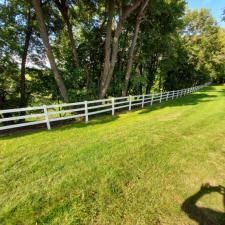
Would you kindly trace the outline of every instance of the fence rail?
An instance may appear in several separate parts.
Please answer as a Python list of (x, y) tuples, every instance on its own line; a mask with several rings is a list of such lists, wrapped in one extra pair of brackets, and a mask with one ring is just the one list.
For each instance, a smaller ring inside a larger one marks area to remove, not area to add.
[(12, 109), (4, 110), (0, 110), (0, 115), (3, 119), (0, 119), (0, 130), (6, 130), (16, 128), (36, 125), (41, 124), (46, 124), (47, 129), (50, 130), (51, 128), (51, 122), (60, 121), (77, 118), (85, 118), (86, 124), (89, 120), (89, 116), (102, 113), (111, 112), (112, 116), (116, 115), (115, 114), (116, 110), (124, 109), (126, 108), (130, 110), (132, 109), (132, 106), (141, 106), (142, 108), (148, 104), (152, 105), (156, 102), (160, 103), (165, 100), (174, 99), (197, 91), (205, 87), (210, 85), (210, 83), (206, 83), (198, 86), (180, 90), (176, 90), (162, 93), (157, 93), (145, 95), (141, 95), (121, 97), (113, 97), (109, 99), (104, 99), (91, 101), (87, 101), (74, 103), (63, 104), (34, 107)]

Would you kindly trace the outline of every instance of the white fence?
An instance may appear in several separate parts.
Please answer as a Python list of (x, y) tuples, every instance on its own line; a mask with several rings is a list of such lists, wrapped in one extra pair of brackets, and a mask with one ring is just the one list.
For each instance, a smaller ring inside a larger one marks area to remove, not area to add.
[(64, 104), (35, 107), (22, 108), (5, 110), (0, 110), (0, 117), (2, 114), (2, 119), (0, 119), (0, 130), (6, 130), (16, 128), (23, 127), (40, 124), (46, 124), (49, 131), (51, 128), (51, 122), (59, 121), (77, 118), (85, 118), (85, 121), (88, 122), (89, 116), (102, 113), (109, 112), (114, 116), (116, 110), (128, 108), (130, 111), (133, 106), (141, 106), (142, 108), (146, 105), (151, 105), (156, 102), (160, 103), (165, 100), (174, 99), (191, 93), (199, 90), (205, 87), (211, 85), (208, 82), (207, 84), (185, 89), (160, 93), (122, 97), (98, 100)]

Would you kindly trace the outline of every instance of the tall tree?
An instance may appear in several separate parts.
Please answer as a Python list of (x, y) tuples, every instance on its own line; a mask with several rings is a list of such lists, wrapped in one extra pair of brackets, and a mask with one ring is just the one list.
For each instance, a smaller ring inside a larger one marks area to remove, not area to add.
[(62, 16), (67, 28), (69, 40), (70, 40), (70, 45), (72, 50), (73, 58), (74, 65), (77, 67), (80, 67), (80, 62), (78, 54), (76, 49), (74, 35), (73, 36), (72, 26), (70, 21), (69, 8), (66, 0), (65, 1), (61, 0), (54, 0), (54, 1)]
[(23, 48), (21, 65), (20, 74), (20, 102), (21, 100), (20, 105), (21, 107), (25, 107), (27, 104), (28, 100), (28, 96), (26, 96), (26, 81), (25, 77), (26, 69), (26, 64), (28, 52), (30, 42), (32, 34), (33, 26), (33, 22), (34, 18), (31, 14), (31, 8), (29, 8), (27, 14), (27, 23), (25, 31), (25, 40)]
[[(138, 1), (133, 1), (135, 2), (131, 5), (125, 7), (121, 3), (121, 1), (117, 2), (117, 1), (112, 0), (110, 1), (106, 1), (107, 7), (107, 12), (108, 16), (106, 32), (105, 45), (105, 54), (104, 59), (103, 70), (101, 74), (99, 88), (99, 97), (102, 98), (106, 95), (114, 70), (117, 59), (119, 43), (119, 41), (122, 31), (124, 24), (127, 19), (138, 7), (142, 2), (142, 0)], [(116, 28), (114, 32), (114, 36), (112, 38), (113, 28), (113, 20), (114, 14), (116, 9), (119, 9), (119, 14), (116, 15), (119, 16), (119, 20), (116, 24)]]
[(40, 33), (42, 38), (45, 49), (53, 72), (54, 73), (54, 77), (55, 79), (61, 94), (65, 102), (69, 102), (69, 99), (66, 87), (57, 67), (54, 55), (50, 44), (49, 41), (47, 29), (45, 23), (43, 12), (41, 7), (41, 3), (40, 0), (32, 0), (32, 3), (35, 10), (37, 19), (38, 21)]
[(33, 27), (34, 13), (32, 13), (31, 5), (28, 1), (9, 0), (2, 3), (1, 7), (1, 13), (0, 22), (2, 25), (0, 34), (2, 34), (0, 39), (4, 42), (0, 44), (3, 51), (3, 62), (7, 57), (10, 62), (16, 60), (19, 65), (20, 63), (20, 68), (17, 69), (21, 71), (20, 72), (17, 87), (18, 96), (14, 94), (14, 96), (17, 97), (18, 106), (23, 107), (27, 106), (29, 98), (28, 93), (26, 89), (26, 81), (25, 77), (26, 71), (26, 65), (28, 54), (29, 48), (32, 44), (34, 45), (32, 38)]
[(128, 85), (129, 82), (132, 69), (133, 62), (134, 56), (135, 48), (137, 41), (140, 28), (141, 23), (144, 15), (144, 11), (147, 6), (149, 2), (149, 0), (144, 0), (146, 1), (143, 1), (140, 7), (139, 12), (137, 16), (136, 21), (134, 33), (131, 45), (129, 51), (128, 55), (127, 66), (125, 76), (125, 83), (124, 88), (122, 94), (124, 96), (126, 96), (127, 95)]

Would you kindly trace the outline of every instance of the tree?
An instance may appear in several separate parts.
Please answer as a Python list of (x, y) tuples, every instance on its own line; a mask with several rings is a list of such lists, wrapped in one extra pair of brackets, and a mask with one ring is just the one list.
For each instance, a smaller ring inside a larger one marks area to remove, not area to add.
[(128, 84), (129, 82), (132, 69), (134, 54), (135, 49), (137, 40), (138, 39), (138, 35), (141, 23), (144, 15), (144, 11), (147, 6), (148, 6), (149, 0), (144, 0), (146, 1), (143, 1), (140, 7), (136, 20), (135, 29), (131, 45), (129, 50), (128, 57), (127, 66), (125, 76), (125, 83), (124, 88), (122, 94), (124, 96), (128, 95), (127, 94)]
[[(105, 52), (103, 68), (100, 79), (99, 90), (99, 97), (102, 98), (106, 95), (114, 70), (117, 59), (118, 49), (120, 36), (122, 31), (122, 29), (126, 20), (138, 7), (141, 3), (143, 1), (136, 1), (131, 5), (127, 6), (127, 5), (123, 6), (121, 2), (117, 3), (117, 2), (113, 0), (111, 1), (106, 1), (107, 7), (107, 15), (108, 17), (106, 29), (105, 46)], [(113, 21), (114, 13), (116, 9), (120, 12), (116, 15), (119, 17), (119, 21), (116, 24), (116, 28), (114, 32), (114, 36), (112, 39), (113, 27)], [(111, 42), (112, 40), (112, 44), (111, 46)]]
[(187, 12), (183, 19), (185, 24), (185, 28), (183, 32), (183, 39), (189, 55), (189, 61), (194, 67), (196, 71), (196, 76), (195, 80), (202, 82), (216, 76), (219, 72), (216, 68), (216, 64), (215, 58), (221, 50), (221, 43), (219, 37), (219, 28), (215, 20), (207, 9), (203, 9), (199, 10), (195, 10)]
[(32, 0), (32, 3), (35, 10), (39, 26), (40, 33), (42, 38), (45, 49), (53, 72), (54, 73), (54, 77), (59, 88), (61, 94), (65, 102), (69, 102), (69, 98), (68, 95), (67, 90), (64, 83), (62, 78), (57, 67), (56, 63), (49, 40), (47, 31), (45, 23), (44, 17), (41, 6), (40, 1), (41, 0)]
[[(161, 70), (161, 66), (162, 62), (172, 65), (169, 55), (173, 52), (176, 45), (176, 38), (179, 36), (178, 31), (181, 29), (182, 23), (181, 17), (183, 16), (185, 7), (185, 3), (183, 0), (175, 1), (167, 1), (159, 0), (157, 1), (150, 1), (150, 6), (145, 9), (144, 21), (141, 24), (140, 30), (141, 29), (139, 41), (139, 52), (138, 52), (134, 63), (138, 64), (142, 72), (139, 78), (141, 80), (142, 88), (146, 94), (149, 94), (152, 89), (158, 91), (163, 88), (163, 77), (164, 75)], [(130, 92), (133, 86), (132, 82), (133, 78), (130, 83)], [(132, 72), (134, 77), (135, 73), (133, 68)]]
[(28, 52), (30, 42), (33, 30), (33, 23), (34, 17), (31, 12), (31, 8), (29, 8), (27, 14), (27, 23), (25, 31), (25, 39), (23, 49), (21, 65), (20, 85), (21, 102), (20, 106), (23, 107), (27, 106), (28, 98), (28, 96), (26, 96), (26, 80), (25, 76), (26, 70), (26, 64)]
[[(207, 10), (193, 11), (185, 11), (185, 0), (123, 0), (87, 0), (83, 1), (67, 0), (44, 0), (32, 1), (7, 0), (0, 2), (0, 101), (1, 107), (22, 107), (27, 105), (59, 102), (61, 99), (73, 101), (81, 101), (111, 96), (132, 95), (183, 88), (202, 83), (211, 80), (218, 82), (224, 82), (225, 60), (224, 52), (225, 46), (224, 29), (220, 28)], [(46, 55), (50, 62), (51, 70), (46, 62)]]
[(80, 62), (77, 51), (75, 45), (74, 34), (73, 36), (72, 26), (70, 22), (69, 12), (69, 8), (67, 4), (67, 1), (58, 0), (54, 0), (54, 1), (58, 8), (60, 12), (67, 27), (69, 40), (70, 40), (70, 44), (72, 51), (74, 64), (76, 67), (80, 67)]

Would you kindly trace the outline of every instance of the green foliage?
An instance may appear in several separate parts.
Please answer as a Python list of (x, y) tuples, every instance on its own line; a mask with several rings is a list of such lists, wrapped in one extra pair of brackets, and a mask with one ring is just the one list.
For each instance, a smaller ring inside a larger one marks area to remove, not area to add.
[[(152, 91), (180, 89), (203, 83), (207, 81), (224, 82), (225, 78), (225, 37), (224, 30), (218, 26), (208, 10), (204, 9), (185, 12), (186, 4), (184, 0), (154, 0), (149, 2), (143, 17), (136, 45), (131, 75), (128, 87), (128, 94), (137, 94), (148, 93)], [(53, 0), (42, 1), (42, 9), (44, 13), (50, 41), (59, 70), (66, 86), (70, 101), (79, 101), (97, 98), (100, 79), (103, 68), (105, 54), (104, 45), (105, 47), (106, 27), (108, 18), (105, 1), (67, 1), (69, 19), (68, 20), (72, 28), (74, 42), (71, 46), (68, 30), (68, 25)], [(32, 34), (28, 50), (28, 56), (26, 62), (26, 73), (30, 79), (25, 79), (26, 94), (29, 98), (28, 104), (43, 104), (46, 100), (50, 102), (61, 101), (61, 97), (54, 80), (43, 47), (33, 9), (29, 1), (7, 0), (0, 3), (0, 76), (1, 95), (1, 107), (7, 107), (13, 102), (19, 107), (20, 89), (20, 66), (24, 50), (24, 44), (29, 12), (32, 18)], [(112, 79), (106, 96), (121, 96), (125, 86), (125, 75), (127, 67), (129, 49), (131, 45), (138, 12), (138, 8), (125, 22), (122, 33), (119, 40), (118, 55)], [(119, 9), (133, 1), (124, 1), (121, 6), (117, 0), (112, 32), (115, 32)], [(78, 67), (74, 65), (73, 48), (77, 52), (80, 63)], [(8, 93), (12, 93), (6, 99), (2, 93)]]
[(224, 64), (224, 42), (225, 38), (222, 34), (222, 28), (218, 27), (214, 19), (206, 9), (202, 9), (200, 10), (188, 11), (183, 17), (183, 28), (178, 35), (173, 35), (172, 40), (170, 37), (170, 42), (171, 46), (169, 51), (167, 57), (162, 60), (161, 65), (161, 70), (164, 77), (164, 83), (165, 89), (171, 90), (177, 88), (182, 88), (206, 82), (210, 80), (221, 81), (225, 75)]
[(14, 93), (17, 93), (18, 91), (18, 71), (17, 64), (7, 56), (0, 55), (0, 75), (1, 73), (0, 80), (0, 109), (9, 108), (15, 108), (17, 105), (17, 103), (19, 96)]

